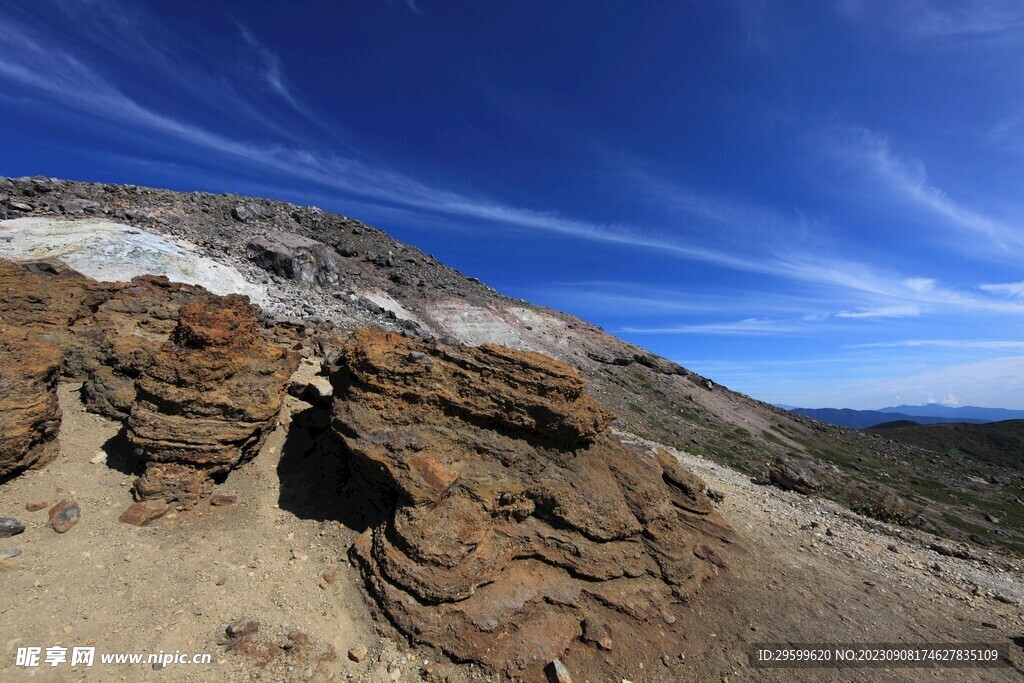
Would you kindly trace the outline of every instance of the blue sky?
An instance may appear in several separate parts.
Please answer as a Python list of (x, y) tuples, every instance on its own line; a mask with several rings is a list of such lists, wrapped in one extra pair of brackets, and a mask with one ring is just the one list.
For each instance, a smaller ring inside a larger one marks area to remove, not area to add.
[(866, 408), (930, 401), (1024, 409), (1024, 4), (1016, 1), (909, 1), (529, 2), (503, 3), (429, 0), (199, 3), (32, 0), (0, 4), (0, 175), (32, 174), (267, 196), (321, 207), (365, 220), (516, 297), (568, 311), (755, 398), (794, 405)]

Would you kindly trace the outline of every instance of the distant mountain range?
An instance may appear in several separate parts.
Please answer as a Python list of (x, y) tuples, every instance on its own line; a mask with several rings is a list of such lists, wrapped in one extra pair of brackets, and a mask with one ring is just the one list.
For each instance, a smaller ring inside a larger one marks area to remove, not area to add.
[(827, 423), (850, 428), (864, 429), (888, 422), (899, 421), (908, 421), (920, 424), (961, 423), (972, 423), (976, 424), (1024, 418), (1024, 410), (1014, 410), (968, 406), (954, 408), (938, 404), (917, 405), (903, 405), (872, 410), (863, 410), (824, 408), (819, 409), (782, 407), (793, 412)]

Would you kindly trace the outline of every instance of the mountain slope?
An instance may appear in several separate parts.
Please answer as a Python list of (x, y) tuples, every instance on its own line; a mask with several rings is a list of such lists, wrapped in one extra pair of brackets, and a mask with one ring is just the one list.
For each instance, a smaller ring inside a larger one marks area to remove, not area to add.
[[(1003, 470), (988, 463), (964, 463), (887, 439), (827, 425), (746, 397), (572, 316), (505, 296), (377, 229), (347, 217), (282, 202), (235, 196), (32, 178), (0, 179), (0, 219), (19, 219), (0, 223), (0, 256), (20, 258), (61, 257), (80, 251), (78, 243), (103, 227), (121, 240), (134, 233), (174, 243), (146, 266), (153, 273), (182, 254), (204, 256), (242, 275), (249, 285), (266, 294), (264, 311), (289, 325), (350, 331), (371, 325), (473, 345), (491, 342), (546, 354), (574, 366), (586, 380), (590, 392), (615, 412), (622, 427), (646, 438), (697, 453), (760, 477), (771, 459), (782, 456), (800, 464), (820, 482), (820, 493), (870, 514), (962, 538), (968, 537), (1024, 549), (1024, 529), (990, 524), (978, 508), (962, 502), (963, 475), (1002, 476)], [(30, 216), (42, 236), (32, 249), (17, 240)], [(993, 506), (1007, 505), (997, 493), (986, 489), (970, 492)], [(111, 245), (99, 245), (94, 267), (109, 265)], [(48, 240), (46, 229), (63, 236), (60, 241)]]
[[(806, 416), (833, 425), (855, 429), (864, 429), (888, 422), (899, 420), (911, 421), (923, 424), (932, 424), (955, 421), (954, 418), (917, 416), (908, 413), (888, 412), (865, 410), (824, 408), (819, 409), (797, 408), (791, 408), (791, 412)], [(974, 420), (965, 419), (961, 422), (973, 422)], [(978, 424), (985, 421), (977, 420)]]
[(885, 413), (897, 413), (921, 417), (931, 417), (946, 418), (950, 421), (969, 422), (980, 421), (989, 422), (1018, 419), (1024, 419), (1024, 411), (999, 408), (989, 408), (973, 406), (966, 406), (952, 407), (933, 403), (919, 406), (904, 405), (882, 408), (878, 411)]
[(930, 425), (905, 425), (886, 427), (873, 431), (881, 436), (938, 453), (945, 453), (990, 463), (997, 466), (1017, 470), (1024, 470), (1024, 420), (1010, 420), (984, 424), (953, 423)]

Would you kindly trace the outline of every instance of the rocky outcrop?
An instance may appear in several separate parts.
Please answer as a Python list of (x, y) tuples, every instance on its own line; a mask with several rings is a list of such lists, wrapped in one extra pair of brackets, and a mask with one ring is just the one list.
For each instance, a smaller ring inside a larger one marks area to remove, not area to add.
[(61, 416), (57, 398), (57, 383), (62, 369), (64, 354), (72, 338), (71, 326), (111, 292), (110, 288), (85, 278), (58, 263), (39, 262), (21, 263), (0, 260), (0, 410), (0, 481), (29, 468), (41, 467), (53, 460), (59, 452), (58, 435)]
[(598, 658), (603, 647), (648, 648), (673, 631), (673, 607), (726, 566), (722, 550), (732, 534), (705, 494), (703, 483), (663, 449), (653, 456), (628, 449), (608, 431), (614, 415), (585, 393), (583, 381), (570, 367), (542, 355), (493, 345), (472, 348), (448, 346), (377, 330), (361, 330), (344, 349), (332, 376), (335, 393), (332, 427), (347, 451), (353, 476), (390, 504), (393, 513), (359, 537), (352, 549), (373, 599), (396, 627), (415, 640), (508, 675), (540, 676), (542, 667), (572, 647)]
[(60, 348), (48, 342), (8, 329), (0, 329), (0, 365), (3, 369), (0, 379), (0, 482), (11, 475), (30, 468), (44, 466), (56, 457), (59, 449), (57, 438), (61, 416), (56, 392), (62, 356)]
[(160, 498), (188, 505), (210, 493), (212, 476), (226, 472), (254, 455), (276, 420), (289, 378), (298, 366), (299, 355), (269, 343), (261, 336), (254, 308), (241, 296), (216, 297), (208, 294), (181, 307), (172, 336), (156, 351), (135, 382), (136, 394), (127, 423), (127, 435), (146, 464), (146, 470), (135, 483), (135, 494), (140, 500)]
[[(287, 328), (269, 330), (261, 324), (247, 298), (237, 295), (218, 297), (197, 286), (174, 283), (163, 277), (140, 276), (127, 283), (101, 283), (86, 277), (58, 262), (0, 262), (0, 440), (0, 479), (49, 462), (57, 455), (60, 414), (56, 390), (61, 375), (83, 381), (82, 395), (88, 409), (128, 423), (128, 435), (143, 458), (145, 471), (135, 484), (136, 497), (190, 503), (210, 492), (210, 476), (225, 472), (251, 456), (275, 422), (288, 380), (298, 364), (298, 354), (287, 349), (297, 341)], [(310, 342), (337, 344), (330, 335)]]
[(136, 382), (175, 328), (179, 311), (183, 305), (207, 293), (200, 287), (170, 282), (166, 277), (142, 276), (135, 279), (97, 307), (88, 320), (79, 325), (66, 362), (66, 374), (83, 378), (82, 398), (89, 409), (113, 419), (121, 420), (128, 417), (136, 395)]

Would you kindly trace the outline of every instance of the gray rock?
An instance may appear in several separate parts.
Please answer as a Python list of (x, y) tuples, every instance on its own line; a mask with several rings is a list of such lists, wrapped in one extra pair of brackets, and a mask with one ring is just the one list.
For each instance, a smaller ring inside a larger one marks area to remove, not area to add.
[(66, 499), (61, 501), (52, 507), (49, 512), (50, 526), (58, 533), (64, 533), (76, 525), (80, 518), (81, 512), (79, 504), (73, 500)]
[(249, 241), (246, 248), (248, 258), (261, 268), (283, 278), (311, 285), (322, 284), (333, 285), (339, 282), (340, 269), (335, 252), (328, 246), (315, 240), (288, 233), (272, 233), (259, 236)]
[(785, 490), (790, 490), (807, 495), (815, 492), (820, 487), (818, 483), (810, 472), (790, 461), (777, 457), (772, 462), (769, 467), (769, 477), (772, 483)]
[(236, 205), (232, 210), (231, 214), (235, 219), (243, 222), (247, 222), (258, 219), (267, 217), (270, 213), (264, 206), (256, 202), (247, 202)]
[(92, 201), (81, 199), (71, 199), (60, 202), (58, 206), (63, 213), (68, 214), (96, 213), (99, 209), (99, 204)]
[(663, 358), (646, 354), (638, 354), (634, 356), (636, 362), (664, 375), (686, 375), (687, 371), (682, 366)]
[(587, 352), (587, 357), (599, 363), (620, 366), (627, 366), (636, 361), (633, 357), (615, 357), (593, 352)]
[(19, 548), (7, 547), (5, 548), (0, 548), (0, 561), (8, 559), (19, 556), (22, 552)]
[(18, 520), (13, 518), (2, 517), (0, 520), (0, 537), (10, 537), (21, 533), (26, 529), (25, 525)]
[(546, 668), (548, 679), (554, 683), (572, 683), (572, 679), (563, 663), (558, 659), (554, 659)]

